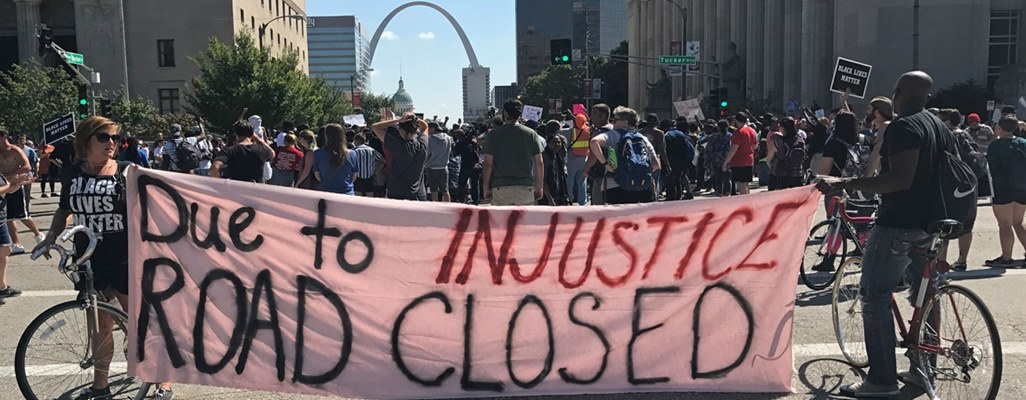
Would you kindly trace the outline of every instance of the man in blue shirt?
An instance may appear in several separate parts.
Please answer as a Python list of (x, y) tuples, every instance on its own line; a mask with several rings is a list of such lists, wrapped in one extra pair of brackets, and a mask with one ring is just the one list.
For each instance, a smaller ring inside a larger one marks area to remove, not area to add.
[(689, 137), (683, 132), (687, 127), (687, 120), (678, 120), (676, 124), (668, 120), (661, 121), (659, 129), (666, 131), (665, 138), (666, 155), (672, 171), (666, 175), (666, 201), (672, 201), (693, 198), (690, 186), (690, 182), (685, 173), (693, 163), (695, 155), (695, 148)]

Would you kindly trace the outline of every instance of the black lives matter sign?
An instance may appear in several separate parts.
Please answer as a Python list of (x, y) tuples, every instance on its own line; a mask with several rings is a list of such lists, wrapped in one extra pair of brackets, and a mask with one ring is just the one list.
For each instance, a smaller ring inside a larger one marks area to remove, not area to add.
[(50, 144), (75, 133), (76, 128), (74, 115), (73, 113), (69, 113), (61, 117), (46, 123), (43, 126), (43, 136), (45, 144)]
[(842, 93), (850, 89), (850, 96), (858, 98), (864, 98), (868, 87), (868, 83), (873, 66), (844, 58), (838, 58), (833, 76), (831, 87), (831, 92)]

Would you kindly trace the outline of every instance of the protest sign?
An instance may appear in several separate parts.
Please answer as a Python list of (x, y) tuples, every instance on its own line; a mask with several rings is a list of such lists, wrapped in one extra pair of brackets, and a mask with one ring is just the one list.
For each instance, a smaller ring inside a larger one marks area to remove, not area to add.
[(128, 174), (130, 236), (129, 373), (145, 381), (208, 385), (289, 393), (389, 399), (680, 391), (790, 392), (793, 367), (791, 339), (796, 278), (808, 229), (821, 197), (811, 186), (742, 197), (633, 206), (556, 208), (490, 207), (396, 201), (340, 195), (132, 168)]
[(354, 115), (348, 115), (343, 117), (343, 120), (346, 125), (354, 125), (362, 127), (366, 127), (365, 117), (361, 114)]
[(75, 133), (76, 127), (75, 122), (74, 113), (69, 113), (61, 117), (48, 122), (43, 125), (43, 134), (44, 144), (50, 144)]
[(688, 121), (701, 120), (706, 119), (702, 110), (699, 99), (690, 99), (688, 100), (673, 103), (674, 106), (678, 115), (685, 117)]
[(542, 114), (543, 110), (541, 107), (537, 107), (528, 105), (524, 105), (523, 114), (524, 119), (534, 121), (540, 121)]
[(587, 110), (584, 104), (581, 104), (577, 103), (579, 104), (574, 104), (572, 105), (572, 109), (573, 115), (588, 115)]
[(836, 63), (830, 91), (838, 93), (843, 93), (850, 88), (850, 96), (858, 98), (864, 98), (868, 87), (868, 83), (873, 66), (844, 58), (840, 56)]

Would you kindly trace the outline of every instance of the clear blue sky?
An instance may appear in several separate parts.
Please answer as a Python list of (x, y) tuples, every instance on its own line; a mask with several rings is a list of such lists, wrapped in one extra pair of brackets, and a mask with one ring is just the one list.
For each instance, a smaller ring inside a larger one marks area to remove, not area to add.
[[(372, 66), (372, 92), (392, 94), (397, 90), (401, 64), (405, 87), (413, 98), (417, 111), (425, 113), (428, 118), (437, 114), (441, 119), (449, 115), (453, 121), (462, 116), (462, 68), (469, 66), (467, 55), (455, 30), (443, 15), (428, 7), (417, 6), (405, 9), (392, 19), (386, 29), (393, 38), (386, 40), (385, 34), (379, 42)], [(491, 68), (491, 85), (507, 85), (516, 80), (515, 2), (511, 0), (435, 0), (434, 2), (454, 16), (468, 36), (481, 65)], [(409, 0), (307, 0), (307, 14), (311, 16), (330, 16), (353, 15), (360, 21), (369, 41), (386, 15)]]

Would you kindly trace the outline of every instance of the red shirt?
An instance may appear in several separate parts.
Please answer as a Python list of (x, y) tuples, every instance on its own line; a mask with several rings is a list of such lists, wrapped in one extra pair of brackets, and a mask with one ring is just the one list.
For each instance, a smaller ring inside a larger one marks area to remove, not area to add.
[(291, 147), (278, 148), (273, 164), (274, 168), (285, 171), (300, 171), (301, 163), (303, 157), (303, 153), (292, 145)]
[(754, 166), (754, 159), (755, 151), (758, 145), (758, 140), (756, 132), (750, 126), (746, 126), (733, 133), (730, 144), (738, 146), (738, 148), (730, 163), (731, 167), (750, 167)]

